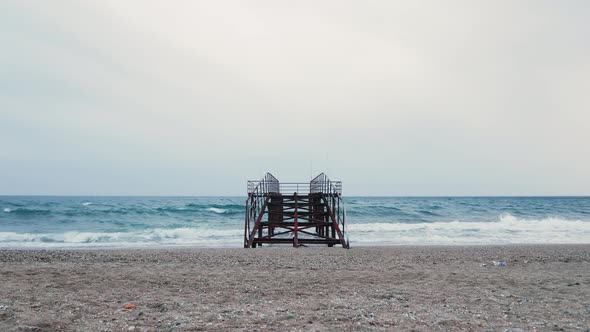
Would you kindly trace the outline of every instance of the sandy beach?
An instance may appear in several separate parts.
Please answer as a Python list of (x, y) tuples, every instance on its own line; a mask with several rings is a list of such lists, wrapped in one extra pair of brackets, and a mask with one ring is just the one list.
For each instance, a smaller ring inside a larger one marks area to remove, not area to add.
[[(563, 246), (380, 247), (326, 248), (188, 249), (99, 250), (0, 250), (0, 331), (187, 331), (209, 330), (262, 331), (386, 331), (405, 330), (430, 331), (587, 331), (590, 327), (590, 245)], [(506, 261), (507, 267), (496, 267), (491, 261)]]

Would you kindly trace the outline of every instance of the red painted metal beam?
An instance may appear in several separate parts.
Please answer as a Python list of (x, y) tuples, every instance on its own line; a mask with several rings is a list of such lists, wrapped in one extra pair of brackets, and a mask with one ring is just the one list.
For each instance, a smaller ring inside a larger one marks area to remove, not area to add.
[(251, 196), (252, 195), (248, 194), (248, 198), (246, 201), (246, 217), (244, 229), (244, 247), (247, 248), (248, 246), (248, 237), (247, 239), (249, 224), (249, 202), (251, 198)]
[(294, 199), (295, 203), (294, 208), (295, 208), (294, 213), (294, 227), (293, 234), (294, 232), (293, 245), (294, 247), (298, 247), (299, 246), (298, 239), (298, 212), (297, 197), (297, 193), (294, 193)]
[(340, 229), (338, 223), (328, 202), (325, 196), (322, 198), (325, 203), (327, 211), (329, 215), (332, 220), (333, 227), (336, 231), (343, 247), (345, 248), (347, 247), (343, 234)]
[(261, 220), (264, 215), (266, 209), (270, 198), (267, 196), (259, 214), (252, 230), (250, 236), (248, 243), (248, 248), (251, 248), (256, 232), (260, 225)]
[[(301, 240), (300, 238), (300, 243), (321, 244), (338, 244), (341, 242), (337, 239), (333, 239), (333, 240), (321, 238), (315, 239), (310, 239), (302, 238)], [(273, 239), (261, 238), (263, 239), (256, 239), (255, 242), (258, 243), (275, 243), (288, 244), (292, 243), (292, 239), (287, 238)]]

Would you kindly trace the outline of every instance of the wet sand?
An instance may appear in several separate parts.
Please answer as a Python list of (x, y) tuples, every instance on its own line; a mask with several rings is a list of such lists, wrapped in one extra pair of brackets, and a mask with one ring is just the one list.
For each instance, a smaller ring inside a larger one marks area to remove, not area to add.
[[(338, 248), (182, 249), (109, 250), (0, 250), (0, 331), (196, 331), (200, 330), (273, 331), (330, 331), (334, 330), (367, 331), (417, 330), (422, 331), (584, 331), (590, 330), (590, 245), (555, 246), (355, 247), (349, 250)], [(491, 261), (507, 261), (508, 267), (495, 267)], [(127, 304), (137, 308), (124, 309)]]

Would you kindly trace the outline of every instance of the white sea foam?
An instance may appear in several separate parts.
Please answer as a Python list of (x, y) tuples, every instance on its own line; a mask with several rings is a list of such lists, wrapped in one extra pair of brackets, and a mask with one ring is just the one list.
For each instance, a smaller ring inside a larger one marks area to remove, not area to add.
[(94, 204), (91, 202), (85, 202), (81, 205), (85, 206), (89, 206)]
[[(383, 244), (388, 245), (411, 244), (462, 244), (544, 244), (590, 243), (590, 221), (570, 220), (561, 218), (523, 219), (507, 214), (499, 217), (497, 221), (485, 222), (456, 221), (448, 222), (416, 223), (349, 223), (346, 229), (352, 245), (362, 245)], [(69, 231), (62, 233), (32, 233), (0, 232), (0, 247), (93, 247), (97, 246), (126, 247), (169, 246), (240, 246), (243, 239), (243, 229), (240, 224), (232, 228), (218, 228), (213, 223), (196, 227), (183, 227), (170, 229), (156, 228), (126, 232), (97, 232)]]
[(219, 208), (211, 207), (212, 208), (208, 208), (207, 211), (210, 211), (218, 214), (222, 214), (227, 212), (227, 210)]
[(37, 247), (41, 246), (56, 247), (107, 246), (126, 247), (131, 246), (176, 245), (215, 246), (229, 246), (241, 244), (243, 234), (240, 229), (228, 229), (194, 228), (186, 227), (182, 228), (168, 229), (157, 228), (134, 232), (89, 232), (71, 231), (63, 233), (30, 233), (0, 232), (0, 247)]
[(9, 213), (13, 211), (9, 208), (5, 208), (2, 210), (6, 213)]
[(385, 223), (349, 224), (347, 228), (351, 242), (367, 244), (373, 243), (390, 244), (493, 244), (528, 243), (532, 244), (545, 243), (565, 244), (570, 243), (590, 243), (590, 221), (572, 220), (567, 220), (559, 218), (531, 219), (516, 218), (508, 213), (499, 217), (498, 221), (492, 222), (464, 222), (460, 221), (424, 223)]

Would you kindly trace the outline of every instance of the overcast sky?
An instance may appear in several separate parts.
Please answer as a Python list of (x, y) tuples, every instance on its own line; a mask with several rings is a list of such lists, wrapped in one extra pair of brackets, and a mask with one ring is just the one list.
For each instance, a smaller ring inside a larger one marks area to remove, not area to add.
[(245, 182), (270, 171), (283, 181), (309, 181), (310, 175), (325, 171), (331, 178), (342, 180), (346, 195), (590, 195), (590, 1), (437, 1), (233, 1), (57, 0), (51, 1), (1, 0), (0, 6), (0, 194), (109, 195), (245, 195)]

